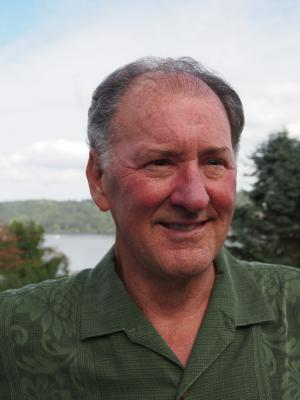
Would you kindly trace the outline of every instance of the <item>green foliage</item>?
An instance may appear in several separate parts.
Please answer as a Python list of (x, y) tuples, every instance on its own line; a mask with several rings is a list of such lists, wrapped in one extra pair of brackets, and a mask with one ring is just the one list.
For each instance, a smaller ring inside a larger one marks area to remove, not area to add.
[(300, 141), (289, 137), (287, 131), (282, 131), (270, 136), (268, 140), (260, 146), (251, 158), (254, 163), (255, 169), (254, 173), (256, 180), (252, 189), (246, 193), (249, 201), (237, 207), (232, 225), (232, 229), (227, 247), (236, 255), (247, 260), (258, 260), (264, 262), (271, 262), (296, 266), (300, 267)]
[(0, 219), (5, 223), (9, 223), (13, 220), (24, 221), (33, 220), (44, 228), (47, 233), (105, 233), (107, 234), (114, 233), (114, 224), (110, 213), (102, 213), (91, 200), (75, 201), (62, 201), (40, 200), (29, 200), (23, 201), (6, 202), (0, 203)]
[(44, 247), (43, 242), (44, 228), (31, 221), (26, 223), (14, 221), (11, 224), (2, 226), (0, 230), (0, 290), (19, 287), (29, 283), (35, 283), (47, 279), (57, 278), (68, 274), (68, 261), (66, 256), (53, 250), (52, 248)]

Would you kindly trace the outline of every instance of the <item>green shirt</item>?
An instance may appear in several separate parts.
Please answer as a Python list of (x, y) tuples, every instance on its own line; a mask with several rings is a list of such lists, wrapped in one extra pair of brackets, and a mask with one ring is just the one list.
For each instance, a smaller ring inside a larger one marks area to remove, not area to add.
[(300, 271), (294, 268), (236, 261), (224, 249), (216, 260), (217, 275), (210, 302), (188, 363), (184, 368), (141, 311), (128, 295), (114, 268), (114, 253), (112, 249), (95, 269), (82, 271), (78, 275), (56, 281), (48, 281), (20, 289), (3, 292), (0, 296), (0, 314), (1, 318), (0, 400), (73, 400), (77, 399), (150, 400), (198, 399), (213, 400), (269, 400), (300, 400)]

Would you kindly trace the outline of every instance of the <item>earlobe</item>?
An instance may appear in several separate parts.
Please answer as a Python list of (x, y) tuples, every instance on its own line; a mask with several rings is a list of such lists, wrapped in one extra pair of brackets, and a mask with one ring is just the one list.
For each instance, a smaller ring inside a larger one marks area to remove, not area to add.
[(95, 149), (91, 149), (89, 154), (89, 158), (86, 169), (86, 174), (90, 190), (91, 195), (95, 203), (101, 211), (109, 211), (110, 207), (105, 188), (104, 181), (105, 177), (104, 176), (104, 172), (101, 166), (100, 159), (99, 155), (97, 153)]

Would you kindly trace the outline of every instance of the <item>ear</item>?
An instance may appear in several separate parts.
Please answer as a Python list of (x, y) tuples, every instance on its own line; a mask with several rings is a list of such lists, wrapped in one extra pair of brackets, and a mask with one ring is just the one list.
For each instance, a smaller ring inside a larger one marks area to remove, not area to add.
[(95, 149), (91, 149), (89, 154), (89, 158), (86, 169), (86, 174), (89, 185), (91, 195), (95, 203), (99, 208), (100, 210), (104, 211), (108, 211), (110, 208), (109, 200), (108, 200), (104, 182), (105, 178), (103, 169), (101, 167), (100, 158)]

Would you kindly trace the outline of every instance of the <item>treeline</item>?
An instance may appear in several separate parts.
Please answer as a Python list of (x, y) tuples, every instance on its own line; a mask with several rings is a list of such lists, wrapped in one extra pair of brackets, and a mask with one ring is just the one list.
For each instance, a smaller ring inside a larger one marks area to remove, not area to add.
[(23, 222), (27, 222), (33, 220), (37, 224), (42, 226), (46, 233), (96, 233), (109, 234), (114, 233), (114, 224), (110, 213), (102, 213), (94, 204), (92, 200), (74, 201), (35, 200), (0, 202), (0, 222), (5, 224), (10, 223), (15, 220)]

